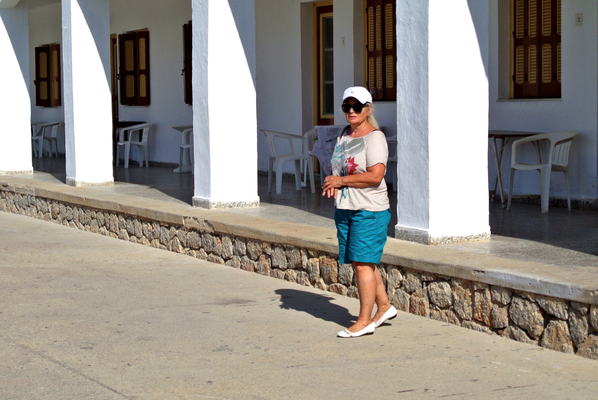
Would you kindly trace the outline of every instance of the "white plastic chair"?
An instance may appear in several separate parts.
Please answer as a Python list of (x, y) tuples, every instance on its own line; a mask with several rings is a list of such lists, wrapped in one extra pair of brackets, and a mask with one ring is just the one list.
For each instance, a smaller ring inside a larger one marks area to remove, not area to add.
[[(313, 129), (312, 129), (302, 134), (307, 140), (307, 144), (305, 141), (303, 144), (303, 152), (309, 156), (312, 161), (312, 165), (315, 165), (315, 157), (313, 154), (313, 149), (315, 142), (316, 138), (315, 133)], [(302, 187), (307, 187), (307, 176), (308, 170), (306, 161), (302, 161), (303, 174)], [(323, 186), (325, 177), (323, 171), (320, 171), (320, 178), (321, 186)]]
[(129, 167), (130, 151), (131, 145), (136, 146), (138, 150), (140, 166), (143, 166), (143, 162), (141, 149), (143, 146), (145, 158), (144, 158), (147, 168), (149, 166), (148, 159), (148, 140), (150, 128), (152, 124), (148, 123), (146, 123), (119, 129), (118, 132), (119, 140), (117, 144), (116, 166), (119, 166), (121, 148), (124, 148), (125, 169)]
[(43, 143), (44, 125), (32, 124), (31, 128), (32, 130), (32, 148), (34, 156), (40, 159), (42, 158), (43, 148)]
[[(303, 152), (303, 149), (309, 147), (306, 137), (280, 132), (265, 130), (261, 129), (265, 135), (268, 146), (269, 156), (268, 181), (268, 192), (271, 192), (271, 180), (273, 168), (276, 173), (276, 193), (281, 194), (283, 168), (283, 164), (288, 161), (294, 161), (296, 189), (301, 191), (301, 174), (300, 167), (302, 161), (306, 161), (310, 178), (311, 192), (315, 194), (313, 166), (313, 160), (311, 156)], [(290, 152), (280, 155), (276, 148), (276, 141), (285, 143)], [(301, 141), (301, 148), (296, 150), (295, 141)]]
[(179, 164), (178, 171), (183, 173), (183, 161), (184, 151), (188, 151), (189, 161), (191, 165), (191, 172), (193, 172), (193, 166), (194, 162), (193, 157), (193, 128), (189, 128), (182, 131), (182, 139), (180, 147), (179, 156)]
[[(539, 134), (515, 140), (512, 144), (511, 165), (507, 210), (510, 209), (514, 176), (516, 170), (526, 171), (535, 170), (539, 170), (541, 177), (541, 212), (548, 212), (550, 181), (552, 171), (557, 171), (565, 173), (567, 192), (567, 201), (568, 209), (571, 210), (570, 191), (570, 183), (568, 169), (570, 147), (574, 138), (578, 134), (575, 132), (554, 132), (550, 133)], [(518, 162), (519, 149), (522, 144), (531, 143), (538, 145), (540, 140), (545, 140), (549, 142), (548, 160), (546, 164), (540, 158), (539, 164), (528, 164)]]
[[(46, 125), (44, 128), (45, 130), (49, 129), (51, 133), (44, 132), (43, 137), (43, 141), (48, 141), (49, 147), (49, 157), (52, 157), (53, 151), (53, 147), (55, 150), (56, 158), (58, 158), (58, 147), (57, 143), (58, 129), (60, 124), (61, 123), (57, 122), (50, 125)], [(42, 145), (42, 152), (43, 150), (43, 143)]]

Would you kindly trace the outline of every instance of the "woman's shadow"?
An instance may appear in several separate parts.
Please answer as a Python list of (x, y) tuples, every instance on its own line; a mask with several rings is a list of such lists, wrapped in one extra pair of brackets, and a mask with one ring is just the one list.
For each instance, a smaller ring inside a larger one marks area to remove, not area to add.
[(350, 326), (356, 321), (356, 317), (350, 314), (347, 309), (331, 302), (335, 298), (324, 295), (291, 289), (278, 289), (274, 292), (280, 296), (281, 306), (282, 309), (290, 309), (305, 312), (317, 318), (328, 321), (334, 322), (342, 326)]

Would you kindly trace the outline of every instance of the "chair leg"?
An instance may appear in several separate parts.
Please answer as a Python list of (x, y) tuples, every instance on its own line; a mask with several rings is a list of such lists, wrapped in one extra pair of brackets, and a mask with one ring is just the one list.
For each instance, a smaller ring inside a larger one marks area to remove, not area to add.
[(268, 193), (272, 192), (271, 191), (271, 180), (272, 176), (273, 164), (274, 160), (271, 158), (269, 158), (268, 175)]
[(276, 172), (276, 194), (281, 194), (282, 178), (283, 174), (282, 169), (282, 164), (283, 163), (278, 160), (276, 162), (275, 174)]
[(541, 174), (541, 213), (548, 213), (549, 203), (549, 192), (550, 186), (551, 170), (549, 165), (548, 168), (542, 168), (540, 172)]
[(568, 171), (563, 171), (565, 175), (566, 184), (567, 196), (567, 202), (568, 210), (571, 211), (571, 207), (570, 190), (570, 184), (569, 175)]
[(125, 146), (125, 155), (124, 153), (125, 161), (125, 168), (127, 168), (129, 167), (130, 149), (130, 143), (126, 142), (124, 146)]
[(515, 170), (513, 169), (512, 168), (510, 172), (509, 185), (508, 200), (506, 209), (509, 210), (510, 210), (512, 196), (512, 192), (513, 186), (514, 176)]
[(299, 191), (301, 190), (301, 160), (295, 160), (294, 164), (295, 170), (295, 176), (296, 190)]
[(313, 157), (309, 157), (306, 162), (307, 162), (307, 167), (309, 170), (310, 181), (311, 189), (311, 193), (315, 193), (314, 173)]
[(145, 147), (144, 145), (145, 160), (146, 168), (150, 167), (149, 166), (149, 155), (148, 157), (149, 151), (147, 144)]

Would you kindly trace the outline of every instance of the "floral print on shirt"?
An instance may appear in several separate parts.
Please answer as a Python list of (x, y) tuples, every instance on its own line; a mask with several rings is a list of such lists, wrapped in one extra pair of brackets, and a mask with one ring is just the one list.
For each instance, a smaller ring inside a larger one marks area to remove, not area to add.
[[(346, 176), (364, 172), (366, 168), (358, 163), (359, 155), (361, 155), (363, 159), (363, 154), (365, 151), (365, 142), (363, 137), (347, 140), (342, 137), (342, 135), (335, 147), (333, 154), (331, 158), (332, 175), (339, 176)], [(345, 186), (341, 188), (340, 187), (338, 196), (339, 204), (347, 197), (348, 187)]]

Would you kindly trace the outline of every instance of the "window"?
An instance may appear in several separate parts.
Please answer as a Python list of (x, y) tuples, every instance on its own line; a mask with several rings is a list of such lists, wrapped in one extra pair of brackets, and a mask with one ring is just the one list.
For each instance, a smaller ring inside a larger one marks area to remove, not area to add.
[(513, 86), (512, 97), (517, 98), (561, 98), (561, 0), (513, 0), (512, 20), (513, 36), (511, 58), (512, 56), (512, 76)]
[(119, 35), (119, 54), (120, 88), (120, 102), (123, 105), (138, 106), (146, 106), (150, 104), (149, 56), (149, 31), (142, 30)]
[(61, 105), (61, 82), (60, 77), (61, 73), (60, 58), (60, 44), (49, 44), (35, 48), (35, 79), (34, 83), (36, 87), (36, 106), (47, 107), (56, 107)]
[(373, 100), (396, 100), (396, 0), (367, 0), (366, 5), (366, 85), (372, 94)]
[(192, 105), (192, 23), (190, 20), (188, 23), (183, 25), (183, 68), (182, 72), (184, 79), (184, 102), (187, 104)]

